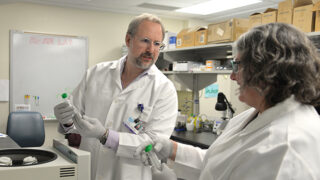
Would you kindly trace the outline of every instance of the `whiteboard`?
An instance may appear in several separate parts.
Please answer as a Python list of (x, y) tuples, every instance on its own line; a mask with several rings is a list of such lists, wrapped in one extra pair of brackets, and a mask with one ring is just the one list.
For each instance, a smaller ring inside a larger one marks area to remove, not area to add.
[(46, 119), (54, 119), (53, 107), (62, 101), (61, 94), (66, 92), (71, 93), (81, 80), (88, 66), (88, 41), (86, 37), (65, 36), (25, 32), (14, 30), (10, 30), (10, 79), (9, 96), (10, 112), (17, 110), (28, 110), (40, 112)]

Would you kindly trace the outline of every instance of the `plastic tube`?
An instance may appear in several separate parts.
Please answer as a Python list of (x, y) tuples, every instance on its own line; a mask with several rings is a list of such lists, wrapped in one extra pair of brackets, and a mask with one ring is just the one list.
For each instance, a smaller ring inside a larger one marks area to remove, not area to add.
[[(67, 102), (71, 105), (72, 105), (70, 98), (70, 96), (68, 99), (68, 94), (66, 93), (62, 93), (64, 94), (61, 94), (62, 99)], [(69, 127), (71, 124), (72, 126), (72, 121), (71, 121), (68, 123), (64, 124), (64, 126)], [(74, 115), (72, 115), (72, 120), (74, 117)]]
[(156, 168), (160, 171), (162, 171), (162, 167), (160, 161), (157, 157), (154, 151), (153, 152), (153, 148), (152, 144), (148, 144), (150, 145), (146, 146), (145, 151), (149, 162), (152, 166)]

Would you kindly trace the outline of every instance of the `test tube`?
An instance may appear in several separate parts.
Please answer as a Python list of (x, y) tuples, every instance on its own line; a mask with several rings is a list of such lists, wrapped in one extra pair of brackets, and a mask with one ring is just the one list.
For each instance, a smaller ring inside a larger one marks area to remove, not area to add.
[(66, 99), (68, 97), (67, 93), (64, 93), (61, 95), (62, 99)]
[[(68, 98), (68, 94), (66, 93), (62, 93), (64, 94), (61, 94), (62, 99), (72, 105), (70, 98)], [(67, 124), (63, 124), (67, 126), (70, 124), (68, 123)], [(72, 116), (72, 120), (74, 117), (74, 113)], [(72, 122), (73, 121), (69, 122), (72, 123)]]
[(155, 153), (153, 150), (153, 148), (152, 144), (150, 144), (146, 146), (145, 149), (146, 154), (149, 162), (152, 166), (156, 168), (160, 171), (162, 171), (162, 167), (160, 162)]

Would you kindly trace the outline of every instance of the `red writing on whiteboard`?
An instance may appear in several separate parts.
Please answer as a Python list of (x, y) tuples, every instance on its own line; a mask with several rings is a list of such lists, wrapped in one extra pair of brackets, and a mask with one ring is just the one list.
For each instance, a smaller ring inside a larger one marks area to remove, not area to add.
[(38, 37), (32, 36), (31, 38), (30, 36), (29, 42), (30, 44), (34, 44), (41, 45), (41, 44), (48, 45), (54, 45), (65, 46), (72, 45), (72, 39), (62, 38), (54, 38), (42, 37)]
[(42, 44), (46, 44), (50, 45), (54, 44), (54, 39), (52, 38), (43, 38)]
[(62, 46), (65, 45), (72, 45), (72, 39), (58, 39), (58, 45)]

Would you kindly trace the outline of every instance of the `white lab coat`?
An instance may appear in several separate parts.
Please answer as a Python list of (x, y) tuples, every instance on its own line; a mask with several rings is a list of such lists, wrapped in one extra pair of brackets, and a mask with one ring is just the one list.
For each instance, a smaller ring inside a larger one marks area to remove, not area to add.
[(119, 132), (119, 144), (116, 154), (113, 150), (101, 145), (97, 139), (82, 137), (80, 148), (91, 152), (92, 164), (91, 172), (92, 176), (92, 180), (131, 180), (135, 179), (140, 180), (147, 180), (151, 179), (151, 173), (150, 168), (142, 165), (140, 159), (133, 159), (133, 155), (136, 149), (140, 144), (151, 138), (145, 132), (138, 135), (132, 134), (123, 124), (123, 120), (130, 118), (137, 118), (140, 114), (137, 108), (137, 104), (143, 104), (144, 108), (143, 112), (141, 116), (141, 120), (146, 122), (145, 129), (152, 134), (157, 135), (163, 135), (169, 138), (174, 128), (177, 114), (177, 96), (176, 91), (171, 81), (157, 69), (155, 65), (151, 66), (147, 74), (133, 81), (130, 85), (123, 89), (121, 83), (121, 71), (120, 65), (126, 60), (123, 56), (120, 60), (116, 61), (100, 63), (87, 71), (85, 76), (77, 88), (73, 91), (73, 102), (80, 112), (90, 117), (97, 118), (108, 128)]
[(266, 110), (244, 128), (248, 121), (257, 114), (256, 110), (252, 108), (244, 112), (232, 119), (225, 130), (217, 140), (206, 151), (186, 145), (179, 145), (177, 150), (176, 163), (181, 167), (185, 167), (184, 171), (188, 173), (188, 168), (194, 171), (197, 169), (201, 177), (196, 179), (207, 180), (286, 180), (290, 179), (299, 180), (320, 180), (320, 120), (318, 114), (312, 106), (302, 104), (294, 100), (294, 96)]

